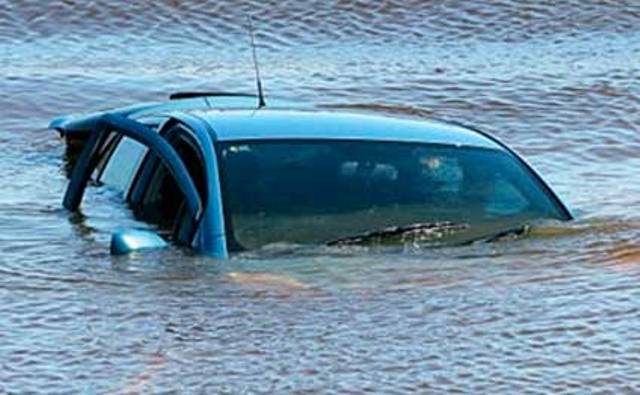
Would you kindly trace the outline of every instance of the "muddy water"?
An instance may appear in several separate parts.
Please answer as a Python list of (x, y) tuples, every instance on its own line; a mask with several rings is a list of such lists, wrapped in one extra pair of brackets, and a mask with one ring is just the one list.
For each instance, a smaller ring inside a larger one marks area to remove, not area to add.
[[(252, 2), (148, 1), (129, 5), (116, 1), (0, 1), (0, 393), (43, 392), (337, 392), (432, 392), (452, 389), (466, 392), (579, 391), (640, 392), (640, 85), (640, 4), (635, 1), (464, 1)], [(107, 253), (110, 231), (136, 222), (112, 192), (93, 187), (81, 214), (64, 212), (60, 203), (65, 184), (62, 141), (45, 128), (52, 115), (90, 111), (165, 98), (172, 91), (195, 89), (251, 91), (254, 86), (246, 33), (242, 27), (246, 12), (254, 13), (265, 85), (269, 95), (324, 104), (364, 107), (465, 121), (492, 132), (522, 153), (550, 182), (578, 217), (573, 224), (540, 226), (526, 239), (458, 248), (396, 252), (331, 251), (274, 249), (220, 263), (178, 250), (114, 259)]]

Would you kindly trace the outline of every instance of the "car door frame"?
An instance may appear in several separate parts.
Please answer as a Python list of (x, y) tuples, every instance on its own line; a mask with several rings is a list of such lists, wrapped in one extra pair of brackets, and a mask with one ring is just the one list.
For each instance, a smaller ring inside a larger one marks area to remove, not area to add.
[[(194, 145), (203, 161), (204, 189), (203, 212), (192, 236), (189, 246), (200, 252), (216, 258), (224, 259), (228, 258), (228, 252), (225, 229), (217, 158), (214, 147), (215, 134), (200, 117), (188, 114), (181, 113), (169, 115), (167, 120), (158, 129), (158, 134), (170, 142), (175, 138), (179, 138), (181, 133)], [(128, 192), (126, 199), (135, 210), (140, 208), (150, 181), (153, 177), (157, 164), (157, 160), (152, 153), (148, 152), (142, 162)], [(166, 136), (169, 132), (172, 136)]]
[(98, 164), (109, 151), (105, 145), (112, 133), (128, 137), (142, 144), (159, 159), (173, 177), (185, 199), (187, 214), (194, 227), (193, 234), (202, 233), (199, 229), (195, 229), (198, 223), (202, 222), (203, 214), (206, 211), (195, 185), (185, 165), (178, 154), (168, 141), (150, 127), (121, 115), (109, 113), (94, 119), (88, 120), (87, 123), (76, 127), (91, 131), (84, 145), (71, 174), (70, 180), (63, 199), (63, 206), (71, 211), (78, 211), (88, 183)]

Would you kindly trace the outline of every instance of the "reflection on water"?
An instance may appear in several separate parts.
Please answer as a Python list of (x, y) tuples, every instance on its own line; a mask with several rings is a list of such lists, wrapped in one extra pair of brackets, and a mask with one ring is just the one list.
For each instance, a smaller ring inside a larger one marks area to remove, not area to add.
[[(126, 4), (110, 0), (79, 3), (0, 0), (0, 181), (0, 392), (146, 392), (168, 390), (183, 392), (333, 392), (381, 390), (404, 392), (460, 391), (473, 392), (568, 391), (585, 388), (617, 392), (638, 392), (639, 354), (640, 204), (640, 95), (637, 82), (640, 47), (640, 6), (634, 1), (574, 1), (528, 4), (514, 1), (380, 2), (234, 2), (161, 1)], [(573, 209), (579, 220), (567, 225), (547, 224), (534, 227), (527, 237), (455, 248), (386, 250), (311, 248), (277, 245), (221, 263), (179, 249), (117, 258), (107, 255), (110, 232), (120, 226), (140, 226), (109, 189), (91, 188), (81, 214), (68, 214), (60, 204), (65, 185), (64, 143), (45, 127), (53, 115), (89, 111), (166, 98), (169, 92), (194, 89), (252, 91), (254, 84), (245, 20), (246, 13), (254, 14), (266, 94), (325, 105), (458, 120), (486, 129), (517, 149), (538, 169)]]

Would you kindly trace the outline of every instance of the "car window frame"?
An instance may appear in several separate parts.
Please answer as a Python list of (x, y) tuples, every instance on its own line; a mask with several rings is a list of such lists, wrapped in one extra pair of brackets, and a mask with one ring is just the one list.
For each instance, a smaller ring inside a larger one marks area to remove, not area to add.
[[(144, 209), (145, 201), (151, 188), (157, 181), (158, 173), (162, 165), (160, 160), (155, 153), (148, 151), (144, 156), (138, 169), (131, 182), (127, 198), (129, 204), (134, 213), (141, 213)], [(181, 140), (188, 145), (190, 149), (194, 150), (202, 167), (204, 180), (200, 180), (205, 184), (202, 188), (198, 188), (198, 181), (193, 180), (193, 175), (189, 174), (194, 182), (204, 209), (207, 205), (206, 180), (206, 164), (205, 155), (201, 147), (201, 143), (198, 138), (189, 127), (180, 122), (168, 122), (159, 128), (158, 133), (175, 149), (176, 141)], [(199, 221), (185, 223), (184, 213), (176, 213), (183, 218), (174, 218), (171, 232), (179, 244), (190, 245), (197, 230)], [(178, 153), (185, 166), (190, 169), (183, 157)]]

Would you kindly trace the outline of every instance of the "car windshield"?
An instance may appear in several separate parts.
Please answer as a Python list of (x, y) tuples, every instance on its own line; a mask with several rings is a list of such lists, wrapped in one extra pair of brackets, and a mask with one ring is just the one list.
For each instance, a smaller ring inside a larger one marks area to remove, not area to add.
[[(232, 249), (253, 249), (274, 243), (315, 244), (340, 244), (341, 240), (358, 240), (357, 236), (376, 234), (378, 242), (386, 235), (395, 236), (404, 229), (428, 229), (431, 236), (422, 239), (445, 244), (449, 239), (461, 241), (499, 233), (538, 218), (562, 218), (563, 214), (530, 170), (510, 153), (496, 149), (416, 143), (365, 141), (316, 140), (259, 140), (221, 143), (218, 150), (221, 165), (225, 211)], [(433, 232), (441, 223), (445, 232)]]

